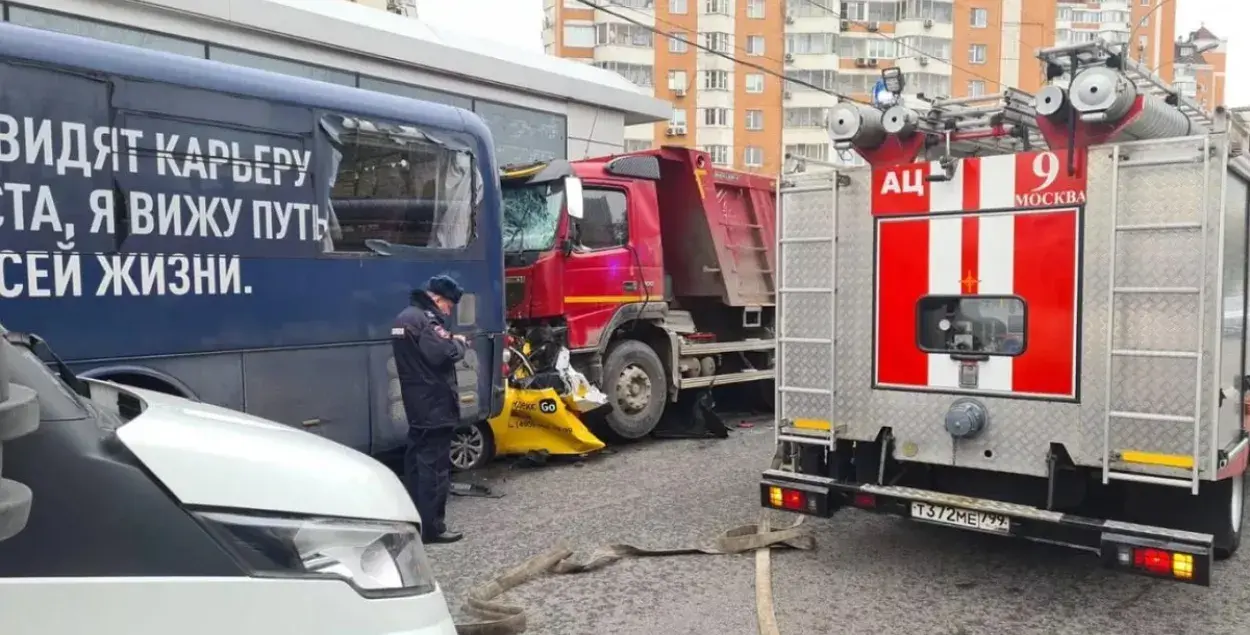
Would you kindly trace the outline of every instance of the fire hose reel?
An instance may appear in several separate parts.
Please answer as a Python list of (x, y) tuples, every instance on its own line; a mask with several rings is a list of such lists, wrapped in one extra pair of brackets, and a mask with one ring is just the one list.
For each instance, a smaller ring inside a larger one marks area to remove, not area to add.
[(960, 398), (952, 403), (945, 417), (945, 428), (952, 437), (958, 439), (970, 439), (975, 437), (983, 431), (989, 422), (989, 416), (987, 408), (978, 400), (970, 398)]

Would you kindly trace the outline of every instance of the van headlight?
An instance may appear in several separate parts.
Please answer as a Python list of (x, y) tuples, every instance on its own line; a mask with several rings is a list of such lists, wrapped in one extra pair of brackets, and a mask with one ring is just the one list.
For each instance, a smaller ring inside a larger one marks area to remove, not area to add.
[(340, 579), (346, 581), (364, 595), (412, 595), (432, 592), (437, 587), (416, 526), (410, 523), (313, 517), (262, 515), (240, 512), (201, 511), (195, 513), (216, 537), (231, 550), (256, 577), (297, 577)]

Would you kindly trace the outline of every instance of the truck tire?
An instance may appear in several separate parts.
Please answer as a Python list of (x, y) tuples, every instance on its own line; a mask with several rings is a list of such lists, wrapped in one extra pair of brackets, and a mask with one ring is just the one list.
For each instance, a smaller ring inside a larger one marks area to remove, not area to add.
[(667, 400), (667, 380), (663, 366), (658, 356), (648, 345), (636, 340), (626, 340), (616, 344), (609, 350), (604, 367), (603, 389), (612, 404), (612, 410), (606, 416), (607, 429), (615, 436), (627, 441), (640, 439), (651, 433), (661, 419)]
[(1228, 559), (1236, 553), (1240, 545), (1244, 515), (1245, 485), (1246, 473), (1213, 483), (1204, 509), (1207, 516), (1203, 519), (1208, 531), (1214, 535), (1214, 557), (1218, 560)]

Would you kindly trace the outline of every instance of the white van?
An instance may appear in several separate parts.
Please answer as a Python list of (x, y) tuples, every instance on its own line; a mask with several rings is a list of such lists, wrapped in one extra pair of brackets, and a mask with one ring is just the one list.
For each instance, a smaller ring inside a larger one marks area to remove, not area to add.
[(74, 376), (40, 338), (0, 329), (0, 585), (0, 610), (5, 635), (162, 635), (299, 633), (303, 635), (454, 635), (455, 629), (444, 596), (433, 577), (420, 538), (418, 513), (397, 477), (377, 461), (330, 440), (269, 421), (177, 397)]

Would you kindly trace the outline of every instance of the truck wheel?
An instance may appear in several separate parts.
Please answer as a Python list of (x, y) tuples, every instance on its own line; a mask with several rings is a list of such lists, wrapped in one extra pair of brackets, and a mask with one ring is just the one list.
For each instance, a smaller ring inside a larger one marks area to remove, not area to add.
[(604, 390), (614, 406), (605, 420), (611, 433), (625, 440), (635, 440), (646, 436), (657, 426), (663, 413), (667, 399), (667, 380), (660, 359), (650, 347), (636, 340), (626, 340), (617, 344), (609, 351), (604, 368)]
[(483, 466), (488, 463), (494, 458), (495, 450), (493, 435), (488, 422), (482, 421), (469, 426), (457, 428), (452, 439), (450, 450), (452, 470), (458, 472), (473, 470)]
[(1236, 553), (1240, 545), (1244, 513), (1245, 483), (1246, 473), (1214, 483), (1206, 513), (1210, 515), (1206, 525), (1214, 536), (1214, 555), (1217, 560), (1228, 559)]

